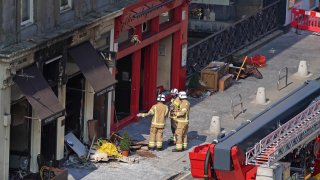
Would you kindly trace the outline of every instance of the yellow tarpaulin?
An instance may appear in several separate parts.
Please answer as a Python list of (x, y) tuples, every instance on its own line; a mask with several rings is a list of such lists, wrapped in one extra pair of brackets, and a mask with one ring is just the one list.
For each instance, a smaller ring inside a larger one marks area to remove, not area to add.
[(114, 144), (107, 141), (106, 140), (98, 139), (97, 141), (97, 145), (96, 147), (97, 151), (107, 153), (109, 157), (110, 156), (113, 156), (121, 158), (122, 156), (118, 151), (117, 147)]

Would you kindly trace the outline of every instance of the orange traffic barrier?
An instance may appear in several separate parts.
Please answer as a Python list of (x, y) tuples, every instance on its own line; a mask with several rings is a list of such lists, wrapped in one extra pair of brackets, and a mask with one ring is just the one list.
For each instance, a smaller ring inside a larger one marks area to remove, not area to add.
[(298, 9), (292, 8), (291, 15), (292, 13), (291, 27), (303, 30), (308, 30), (314, 32), (320, 32), (320, 12), (303, 10), (304, 9)]

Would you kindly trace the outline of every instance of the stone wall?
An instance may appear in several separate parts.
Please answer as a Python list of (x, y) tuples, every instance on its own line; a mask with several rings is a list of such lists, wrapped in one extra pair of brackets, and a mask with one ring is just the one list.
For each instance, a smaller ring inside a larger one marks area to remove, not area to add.
[[(73, 0), (72, 9), (64, 11), (60, 11), (60, 5), (59, 0), (49, 0), (41, 1), (33, 0), (34, 3), (33, 8), (33, 22), (25, 25), (21, 25), (21, 19), (20, 10), (21, 6), (20, 1), (14, 1), (0, 0), (0, 13), (2, 18), (0, 20), (0, 49), (19, 42), (27, 40), (31, 40), (34, 35), (44, 34), (48, 32), (59, 31), (62, 25), (69, 24), (71, 28), (75, 22), (80, 21), (86, 18), (90, 12), (101, 11), (107, 12), (105, 8), (111, 8), (110, 12), (117, 9), (112, 9), (112, 5), (116, 5), (115, 0)], [(94, 20), (95, 16), (91, 19)]]

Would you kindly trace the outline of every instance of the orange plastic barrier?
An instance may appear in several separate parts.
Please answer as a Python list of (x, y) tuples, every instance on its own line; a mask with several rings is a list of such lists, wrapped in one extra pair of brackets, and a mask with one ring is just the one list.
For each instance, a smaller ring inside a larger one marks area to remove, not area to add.
[(315, 32), (320, 32), (320, 12), (313, 11), (309, 11), (305, 10), (292, 8), (292, 13), (291, 27), (296, 28), (303, 30), (307, 30)]

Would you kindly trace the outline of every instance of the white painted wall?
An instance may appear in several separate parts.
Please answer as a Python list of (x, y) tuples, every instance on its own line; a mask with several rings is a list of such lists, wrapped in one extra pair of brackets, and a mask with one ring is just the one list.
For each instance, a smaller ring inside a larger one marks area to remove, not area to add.
[[(38, 172), (38, 168), (37, 157), (41, 152), (41, 120), (39, 119), (32, 119), (31, 128), (31, 152), (30, 167), (30, 171), (34, 173)], [(37, 116), (33, 109), (32, 112), (32, 117), (37, 117)]]
[(88, 120), (92, 120), (93, 119), (93, 115), (94, 97), (94, 90), (90, 84), (88, 80), (85, 80), (85, 94), (84, 111), (84, 116), (83, 133), (83, 140), (86, 144), (87, 143), (89, 142), (88, 133), (88, 128), (87, 124)]
[[(111, 109), (112, 103), (112, 99), (114, 96), (114, 91), (110, 91), (112, 92), (108, 92), (108, 96), (107, 111), (107, 128), (106, 132), (107, 134), (107, 138), (109, 138), (111, 133), (111, 120), (112, 114)], [(110, 51), (117, 51), (117, 47), (115, 47), (114, 38), (114, 29), (113, 27), (110, 31)], [(112, 72), (113, 72), (113, 68), (109, 68), (110, 73), (114, 76)], [(113, 19), (113, 24), (115, 20), (116, 19)]]
[[(56, 160), (60, 160), (64, 158), (64, 145), (65, 127), (65, 123), (62, 122), (65, 121), (65, 116), (64, 116), (57, 118), (57, 135), (56, 156)], [(58, 89), (58, 97), (59, 101), (63, 107), (65, 107), (66, 97), (66, 85), (64, 85)]]
[[(160, 40), (159, 44), (158, 61), (158, 65), (157, 82), (157, 86), (163, 85), (165, 89), (170, 90), (171, 74), (171, 69), (172, 49), (172, 35), (170, 35), (165, 38), (161, 40)], [(181, 52), (177, 52), (175, 53), (179, 53)]]

